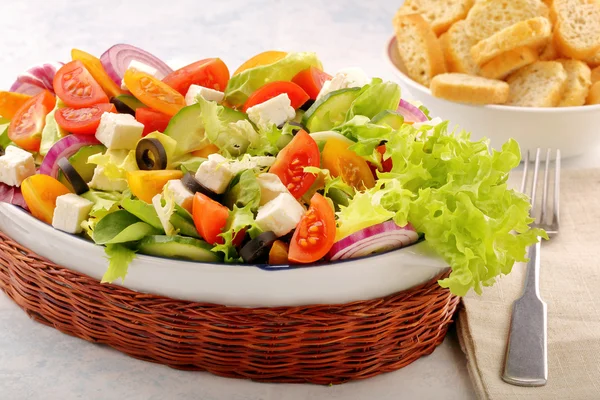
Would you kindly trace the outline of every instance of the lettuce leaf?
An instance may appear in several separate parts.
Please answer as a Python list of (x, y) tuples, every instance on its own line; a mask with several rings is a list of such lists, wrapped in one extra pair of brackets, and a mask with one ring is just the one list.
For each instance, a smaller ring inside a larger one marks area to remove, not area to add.
[(251, 68), (231, 77), (225, 90), (225, 101), (230, 104), (237, 106), (243, 105), (251, 94), (266, 83), (276, 81), (290, 81), (299, 72), (313, 66), (322, 69), (322, 65), (315, 53), (305, 52), (291, 52), (281, 59), (271, 64)]
[(395, 110), (400, 102), (401, 90), (399, 85), (392, 82), (384, 82), (380, 79), (374, 78), (370, 84), (365, 86), (360, 94), (353, 102), (347, 115), (346, 119), (348, 120), (358, 115), (371, 118), (383, 111), (388, 110)]
[(115, 192), (107, 192), (97, 191), (92, 188), (80, 196), (94, 203), (87, 220), (83, 221), (81, 225), (87, 235), (91, 238), (93, 237), (93, 232), (98, 221), (108, 214), (119, 209), (119, 205), (123, 196), (121, 193)]
[(238, 207), (243, 207), (248, 205), (252, 211), (256, 211), (259, 205), (261, 196), (261, 190), (253, 170), (248, 169), (235, 176), (231, 183), (230, 187), (224, 195), (223, 204), (232, 209), (234, 205)]
[(118, 181), (122, 182), (125, 181), (125, 187), (127, 187), (126, 182), (126, 173), (129, 171), (135, 171), (139, 169), (135, 157), (135, 150), (127, 151), (129, 150), (107, 150), (106, 152), (94, 154), (88, 158), (88, 163), (97, 165), (103, 167), (103, 175), (108, 179), (112, 181)]
[(136, 252), (121, 244), (108, 244), (105, 248), (105, 252), (109, 262), (109, 266), (102, 278), (101, 283), (111, 283), (120, 278), (123, 282), (126, 277), (129, 265), (134, 260)]
[(41, 140), (39, 152), (40, 155), (45, 156), (53, 145), (60, 139), (69, 133), (58, 125), (55, 118), (55, 114), (58, 109), (66, 107), (66, 106), (57, 96), (56, 107), (48, 113), (45, 118), (45, 124), (41, 134)]
[(239, 255), (236, 248), (233, 244), (233, 240), (238, 232), (245, 228), (247, 234), (252, 238), (254, 238), (262, 232), (256, 223), (254, 214), (252, 211), (252, 204), (250, 203), (240, 209), (237, 205), (234, 205), (233, 210), (230, 212), (224, 232), (220, 236), (224, 239), (224, 243), (213, 247), (212, 251), (223, 254), (226, 263), (242, 262), (243, 261)]
[(162, 195), (160, 194), (155, 195), (152, 199), (152, 203), (164, 230), (164, 231), (167, 236), (171, 236), (176, 235), (178, 231), (171, 222), (171, 218), (176, 210), (175, 206), (176, 204), (174, 196), (169, 190), (165, 190)]

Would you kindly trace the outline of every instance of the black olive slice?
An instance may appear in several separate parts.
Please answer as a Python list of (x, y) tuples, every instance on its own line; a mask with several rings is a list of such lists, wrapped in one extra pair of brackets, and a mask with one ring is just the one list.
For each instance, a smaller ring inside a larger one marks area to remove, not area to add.
[(306, 111), (314, 104), (315, 100), (309, 99), (300, 107), (301, 110)]
[(265, 262), (268, 258), (269, 252), (273, 244), (278, 239), (273, 231), (268, 231), (260, 234), (245, 245), (240, 251), (240, 255), (245, 263), (260, 263)]
[(194, 194), (199, 192), (216, 201), (220, 201), (220, 196), (216, 193), (202, 184), (189, 172), (183, 176), (181, 180), (183, 184), (190, 192)]
[(167, 166), (167, 154), (165, 148), (159, 140), (154, 138), (143, 138), (138, 143), (136, 149), (136, 160), (139, 170), (164, 170)]
[(110, 100), (111, 103), (114, 104), (116, 109), (118, 113), (129, 114), (135, 116), (135, 110), (128, 106), (127, 104), (120, 100), (116, 97), (112, 97)]
[(59, 167), (74, 190), (75, 194), (80, 195), (90, 190), (85, 181), (68, 160), (68, 159), (64, 157), (59, 159), (57, 163)]
[(5, 154), (5, 150), (1, 145), (0, 147), (0, 156), (3, 156)]

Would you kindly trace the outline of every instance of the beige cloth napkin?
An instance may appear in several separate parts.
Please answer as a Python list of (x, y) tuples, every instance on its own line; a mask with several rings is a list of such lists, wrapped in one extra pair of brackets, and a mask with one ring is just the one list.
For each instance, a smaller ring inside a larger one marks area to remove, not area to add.
[(559, 236), (543, 243), (541, 253), (541, 294), (548, 306), (548, 382), (546, 386), (535, 388), (518, 387), (504, 383), (501, 378), (507, 336), (510, 322), (512, 302), (520, 295), (524, 279), (525, 264), (516, 264), (511, 274), (499, 280), (495, 286), (485, 289), (482, 296), (471, 294), (464, 298), (457, 325), (459, 340), (468, 360), (468, 370), (479, 398), (488, 400), (535, 399), (585, 400), (600, 399), (600, 170), (567, 171), (561, 173), (561, 223)]

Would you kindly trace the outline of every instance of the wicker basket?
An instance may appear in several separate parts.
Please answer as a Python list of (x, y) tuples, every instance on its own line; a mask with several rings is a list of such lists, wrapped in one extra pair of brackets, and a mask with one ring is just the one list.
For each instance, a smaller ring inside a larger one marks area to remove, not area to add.
[(442, 342), (459, 300), (435, 281), (445, 276), (447, 272), (420, 286), (382, 298), (345, 304), (266, 308), (245, 308), (184, 301), (150, 294), (139, 293), (116, 285), (100, 284), (97, 280), (52, 263), (18, 244), (0, 232), (0, 288), (34, 319), (68, 334), (93, 342), (105, 344), (133, 357), (187, 370), (205, 370), (220, 376), (251, 379), (259, 381), (328, 384), (337, 384), (396, 370), (431, 352)]

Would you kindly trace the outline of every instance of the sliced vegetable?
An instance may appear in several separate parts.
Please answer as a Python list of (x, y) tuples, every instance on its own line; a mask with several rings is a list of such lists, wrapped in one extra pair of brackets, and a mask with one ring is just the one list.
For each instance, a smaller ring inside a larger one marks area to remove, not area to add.
[(43, 91), (30, 99), (19, 109), (12, 119), (8, 131), (8, 136), (10, 140), (25, 150), (34, 151), (38, 151), (40, 146), (42, 131), (45, 125), (45, 119), (47, 114), (54, 108), (55, 100), (51, 93), (47, 91)]
[(281, 240), (276, 240), (273, 244), (269, 252), (269, 256), (268, 263), (271, 265), (283, 265), (288, 263), (289, 245)]
[(398, 226), (394, 221), (387, 221), (376, 225), (365, 228), (348, 236), (337, 242), (332, 246), (328, 256), (331, 261), (361, 257), (376, 253), (397, 249), (415, 243), (418, 239), (418, 235), (413, 226), (409, 224), (403, 227)]
[(147, 107), (143, 103), (133, 96), (124, 94), (118, 96), (110, 98), (110, 102), (115, 105), (116, 108), (119, 113), (123, 113), (128, 114), (135, 116), (137, 108), (142, 108)]
[(327, 131), (343, 123), (347, 113), (355, 99), (360, 95), (361, 88), (353, 88), (341, 89), (327, 94), (317, 101), (307, 110), (302, 119), (302, 123), (308, 128), (310, 132)]
[(125, 72), (124, 81), (127, 87), (134, 96), (143, 103), (156, 110), (170, 116), (174, 115), (186, 105), (184, 97), (178, 92), (163, 82), (152, 76), (140, 71), (130, 69)]
[(242, 247), (240, 251), (240, 255), (244, 261), (249, 264), (264, 263), (268, 261), (269, 253), (272, 246), (277, 239), (277, 235), (272, 231), (268, 231), (260, 234)]
[(72, 49), (71, 54), (72, 59), (81, 61), (97, 83), (101, 86), (104, 92), (110, 97), (118, 96), (123, 94), (119, 84), (115, 83), (105, 70), (100, 60), (94, 56), (88, 53), (78, 49)]
[(79, 151), (84, 146), (98, 145), (100, 144), (94, 136), (86, 135), (68, 135), (58, 141), (53, 145), (40, 166), (40, 173), (57, 179), (59, 168), (57, 163), (62, 157), (69, 158)]
[(63, 63), (59, 62), (52, 62), (38, 65), (31, 67), (25, 72), (19, 75), (11, 87), (9, 91), (19, 93), (30, 95), (35, 95), (44, 90), (47, 90), (53, 93), (53, 79), (58, 69), (62, 67)]
[(78, 108), (89, 107), (101, 103), (108, 103), (109, 99), (102, 89), (85, 67), (81, 61), (75, 60), (66, 64), (58, 70), (54, 78), (54, 90), (57, 96), (66, 104), (71, 107)]
[(264, 102), (281, 94), (286, 94), (291, 101), (291, 106), (295, 109), (300, 108), (310, 97), (300, 86), (292, 82), (282, 81), (277, 81), (268, 83), (252, 93), (242, 108), (245, 113), (249, 108)]
[(104, 103), (82, 108), (61, 108), (56, 111), (55, 118), (58, 125), (65, 130), (74, 134), (89, 135), (94, 135), (100, 123), (101, 116), (106, 112), (111, 113), (115, 113), (116, 109), (114, 105), (109, 103)]
[(129, 187), (133, 195), (146, 202), (151, 203), (153, 197), (162, 192), (164, 186), (169, 180), (182, 178), (183, 173), (178, 170), (153, 170), (151, 171), (128, 171), (126, 175)]
[(138, 143), (136, 147), (136, 161), (139, 169), (148, 171), (153, 170), (162, 170), (166, 169), (168, 164), (167, 153), (162, 143), (158, 139), (152, 138), (143, 138)]
[[(88, 162), (89, 157), (102, 152), (107, 149), (103, 145), (97, 144), (99, 145), (91, 145), (83, 146), (67, 159), (69, 162), (85, 182), (91, 182), (94, 173), (95, 165)], [(57, 179), (62, 183), (69, 187), (69, 182), (63, 173), (59, 170)]]
[(193, 151), (191, 154), (196, 157), (198, 157), (207, 158), (210, 154), (214, 154), (219, 152), (219, 148), (215, 145), (214, 144), (210, 144), (198, 150)]
[(194, 195), (193, 206), (193, 216), (195, 225), (198, 232), (202, 238), (212, 245), (221, 244), (225, 241), (220, 235), (226, 226), (229, 213), (229, 209), (199, 192)]
[(330, 250), (334, 242), (336, 233), (335, 218), (334, 210), (327, 199), (320, 194), (316, 193), (311, 199), (309, 208), (299, 223), (290, 242), (289, 255), (289, 261), (293, 263), (311, 263), (319, 260), (325, 256)]
[(376, 115), (371, 119), (371, 123), (376, 124), (382, 124), (386, 125), (390, 127), (394, 130), (400, 129), (404, 123), (404, 118), (402, 114), (396, 111), (388, 110), (384, 110)]
[(29, 210), (21, 192), (21, 188), (19, 187), (10, 186), (0, 181), (0, 202), (11, 204), (18, 206), (26, 210)]
[(333, 177), (340, 176), (344, 182), (358, 190), (362, 190), (370, 188), (374, 186), (375, 180), (371, 171), (366, 161), (349, 148), (346, 142), (336, 139), (330, 139), (325, 144), (322, 155), (323, 167), (329, 170)]
[[(124, 77), (126, 71), (132, 61), (137, 61), (154, 68), (164, 76), (168, 75), (174, 71), (165, 63), (156, 57), (146, 51), (131, 45), (125, 44), (116, 44), (108, 49), (101, 55), (100, 60), (105, 70), (116, 85), (120, 85)], [(128, 83), (127, 87), (131, 90)]]
[(176, 258), (194, 261), (205, 262), (216, 262), (220, 261), (219, 255), (211, 251), (212, 246), (202, 240), (177, 235), (173, 236), (154, 235), (145, 237), (138, 245), (138, 251), (143, 254), (169, 258)]
[(80, 195), (88, 191), (89, 188), (85, 180), (84, 180), (70, 163), (67, 158), (63, 157), (56, 162), (62, 173), (66, 178), (70, 185), (72, 190), (75, 194)]
[(299, 198), (309, 189), (316, 179), (315, 175), (304, 171), (304, 167), (319, 167), (320, 163), (320, 156), (318, 147), (315, 141), (304, 131), (300, 131), (294, 138), (277, 156), (275, 163), (271, 167), (269, 172), (276, 174), (294, 197)]
[(12, 92), (0, 91), (0, 116), (5, 118), (12, 119), (18, 111), (32, 96), (25, 94)]
[(37, 174), (29, 177), (24, 180), (21, 185), (21, 189), (23, 197), (32, 215), (36, 218), (46, 223), (51, 225), (56, 204), (57, 197), (71, 192), (68, 188), (53, 177), (41, 174)]
[(408, 102), (402, 99), (401, 98), (398, 107), (397, 112), (401, 114), (404, 118), (407, 123), (424, 122), (429, 120), (422, 110)]
[(170, 86), (184, 96), (188, 93), (189, 87), (193, 84), (213, 89), (219, 91), (224, 91), (230, 76), (229, 71), (225, 63), (220, 58), (210, 58), (195, 62), (171, 73), (164, 78), (163, 82)]
[(261, 66), (272, 64), (284, 58), (288, 53), (280, 51), (266, 51), (256, 55), (244, 62), (241, 66), (237, 68), (233, 75), (236, 75), (240, 73), (249, 69)]
[(324, 82), (332, 79), (332, 76), (315, 67), (312, 66), (298, 73), (291, 81), (298, 85), (309, 95), (310, 99), (315, 100), (317, 97), (323, 86)]
[(171, 119), (171, 116), (154, 110), (150, 108), (146, 107), (137, 108), (135, 112), (135, 116), (136, 120), (144, 125), (144, 129), (142, 135), (145, 136), (152, 132), (158, 131), (164, 133)]

